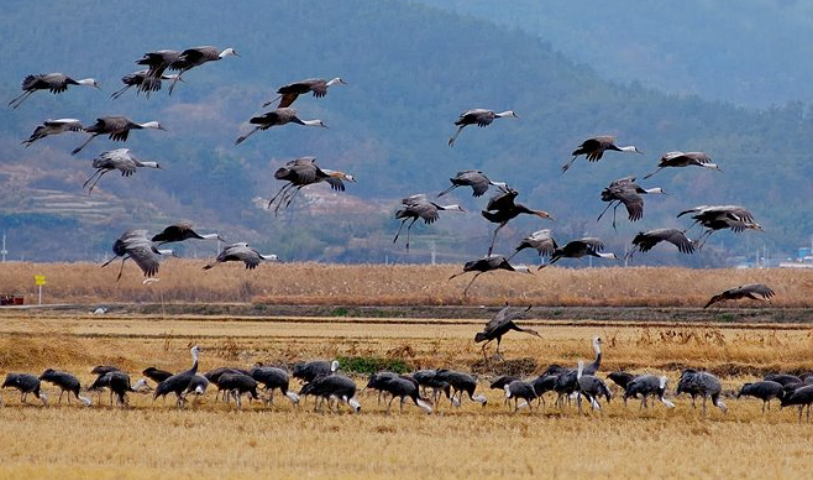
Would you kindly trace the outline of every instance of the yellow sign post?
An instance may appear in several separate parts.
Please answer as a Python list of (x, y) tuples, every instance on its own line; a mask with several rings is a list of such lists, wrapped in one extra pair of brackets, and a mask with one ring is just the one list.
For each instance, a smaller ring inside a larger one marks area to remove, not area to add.
[(35, 275), (34, 278), (35, 280), (35, 284), (38, 288), (38, 305), (42, 305), (42, 288), (46, 283), (46, 277), (43, 275)]

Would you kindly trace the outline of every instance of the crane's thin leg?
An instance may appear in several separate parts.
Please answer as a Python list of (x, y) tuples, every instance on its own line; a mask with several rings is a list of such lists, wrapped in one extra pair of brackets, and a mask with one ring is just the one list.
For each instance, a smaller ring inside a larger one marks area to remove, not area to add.
[(482, 350), (483, 356), (486, 364), (487, 366), (489, 362), (486, 351), (487, 346), (491, 343), (492, 340), (490, 339), (483, 345)]
[(293, 186), (293, 183), (289, 183), (285, 185), (277, 192), (277, 194), (272, 197), (268, 204), (267, 209), (270, 209), (271, 206), (276, 199), (287, 189)]
[(643, 179), (648, 179), (655, 175), (657, 173), (664, 169), (666, 167), (660, 167), (651, 173), (644, 176)]
[(83, 184), (82, 188), (84, 189), (90, 184), (92, 180), (104, 170), (103, 168), (98, 168), (91, 177), (89, 177), (87, 181)]
[(394, 236), (393, 244), (396, 243), (401, 233), (402, 229), (404, 225), (409, 219), (410, 218), (405, 218), (401, 223), (401, 224), (399, 227), (399, 229), (395, 237)]
[(117, 277), (117, 282), (119, 281), (122, 275), (123, 271), (124, 265), (129, 256), (126, 256), (122, 258), (122, 260), (120, 270)]
[(577, 156), (573, 156), (573, 158), (568, 162), (564, 164), (561, 168), (562, 174), (569, 170), (569, 169), (577, 158), (579, 157)]
[(474, 282), (483, 272), (479, 272), (474, 275), (474, 276), (465, 289), (464, 289), (463, 294), (464, 298), (467, 294), (467, 292)]
[(84, 149), (92, 140), (96, 138), (97, 134), (92, 134), (87, 140), (78, 147), (74, 149), (70, 154), (75, 155)]
[(703, 406), (702, 404), (703, 410), (703, 416), (705, 419), (706, 415), (706, 408), (707, 398), (704, 394), (703, 401)]
[(496, 358), (500, 360), (504, 360), (504, 358), (501, 353), (500, 350), (501, 340), (501, 336), (499, 337), (497, 337), (497, 347), (495, 357)]
[(281, 94), (279, 95), (273, 99), (264, 103), (263, 102), (263, 107), (267, 107), (272, 104), (281, 99), (282, 95)]
[(103, 170), (96, 179), (91, 185), (88, 190), (88, 194), (90, 195), (97, 184), (103, 175), (107, 173), (112, 170)]
[(399, 413), (403, 414), (403, 409), (405, 401), (403, 396), (400, 400)]
[(614, 206), (613, 211), (613, 220), (612, 224), (613, 228), (617, 231), (617, 211), (618, 207), (622, 204), (618, 203)]
[(598, 216), (596, 221), (599, 222), (606, 212), (612, 207), (615, 202), (616, 201), (612, 201), (608, 203), (607, 207), (603, 210), (599, 216)]
[(459, 186), (455, 184), (452, 184), (452, 186), (444, 190), (437, 195), (438, 198), (443, 196), (449, 193), (454, 190)]
[(410, 237), (410, 232), (411, 228), (418, 219), (420, 217), (415, 217), (412, 221), (407, 228), (407, 234), (406, 249), (407, 253), (409, 251)]
[(495, 230), (493, 234), (491, 243), (488, 252), (489, 257), (492, 254), (498, 232), (508, 223), (506, 222), (502, 222)]
[(766, 413), (765, 412), (767, 402), (765, 401), (763, 401), (762, 410), (762, 414)]
[(285, 208), (287, 209), (290, 205), (294, 197), (301, 191), (304, 186), (298, 186), (295, 190), (293, 194), (289, 197), (286, 203)]
[(30, 90), (25, 92), (21, 95), (9, 102), (8, 106), (13, 109), (17, 109), (27, 98), (35, 92), (35, 90)]
[(391, 408), (391, 406), (395, 398), (395, 396), (393, 396), (388, 403), (386, 413), (389, 414), (390, 414)]
[(465, 125), (462, 125), (458, 127), (458, 128), (451, 138), (449, 139), (448, 144), (449, 146), (453, 146), (457, 138), (465, 127)]
[[(296, 186), (292, 194), (290, 189), (279, 201), (275, 210), (275, 215), (277, 215), (281, 207), (287, 209), (290, 204), (292, 200), (303, 187), (304, 186)], [(284, 207), (281, 206), (285, 203)]]
[(168, 92), (169, 95), (173, 95), (172, 94), (176, 85), (179, 81), (182, 81), (182, 78), (183, 72), (184, 74), (186, 70), (177, 75), (170, 85)]
[(113, 93), (111, 96), (112, 99), (117, 99), (121, 97), (130, 87), (131, 89), (131, 85), (128, 85), (123, 88)]
[(239, 145), (262, 128), (258, 127), (255, 127), (255, 128), (245, 135), (238, 137), (236, 141), (235, 140), (235, 145)]

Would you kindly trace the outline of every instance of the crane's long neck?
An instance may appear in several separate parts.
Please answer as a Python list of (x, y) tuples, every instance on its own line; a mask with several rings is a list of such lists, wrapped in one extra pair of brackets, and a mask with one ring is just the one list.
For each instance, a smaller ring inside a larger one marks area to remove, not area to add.
[(462, 210), (461, 206), (457, 204), (451, 204), (449, 205), (437, 205), (437, 207), (441, 210)]
[(510, 110), (505, 111), (494, 114), (496, 118), (501, 118), (510, 117), (514, 116), (514, 112)]
[(629, 145), (631, 146), (627, 146), (619, 147), (619, 151), (624, 152), (635, 153), (639, 153), (639, 151), (636, 146)]
[(584, 368), (584, 365), (582, 361), (579, 361), (577, 369), (577, 379), (579, 379), (582, 377)]
[(150, 121), (140, 124), (138, 124), (138, 126), (144, 129), (161, 129), (159, 122), (155, 121)]
[(192, 353), (193, 363), (192, 367), (190, 371), (193, 375), (197, 373), (199, 362), (199, 355), (197, 350), (193, 350)]
[(306, 126), (310, 126), (319, 127), (323, 126), (323, 125), (322, 121), (317, 119), (318, 120), (306, 120), (302, 121), (302, 124)]
[(216, 233), (212, 233), (214, 234), (208, 234), (200, 235), (201, 239), (208, 240), (213, 240), (215, 239), (219, 240), (220, 238), (220, 236)]
[(144, 167), (152, 168), (156, 169), (160, 168), (158, 163), (156, 162), (141, 162), (141, 166)]
[(78, 85), (91, 86), (95, 86), (95, 80), (91, 78), (85, 78), (87, 79), (82, 79), (77, 81)]
[(597, 342), (594, 342), (593, 347), (596, 354), (596, 357), (594, 361), (591, 365), (591, 368), (597, 370), (600, 366), (602, 358), (602, 352), (600, 346)]
[(644, 189), (644, 190), (646, 194), (665, 194), (665, 193), (662, 188), (658, 187), (654, 188)]
[(332, 79), (325, 84), (327, 85), (325, 86), (330, 87), (334, 85), (342, 83), (341, 82), (341, 81), (338, 77), (333, 79)]

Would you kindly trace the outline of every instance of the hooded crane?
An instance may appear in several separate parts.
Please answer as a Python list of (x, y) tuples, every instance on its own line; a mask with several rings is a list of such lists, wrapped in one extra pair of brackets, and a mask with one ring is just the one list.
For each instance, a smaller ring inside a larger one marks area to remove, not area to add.
[(199, 234), (193, 229), (193, 225), (188, 222), (182, 222), (168, 226), (160, 233), (152, 237), (151, 241), (160, 245), (177, 242), (182, 242), (189, 239), (208, 240), (217, 240), (225, 242), (217, 233), (205, 234)]
[(604, 381), (597, 377), (584, 374), (584, 363), (581, 359), (578, 363), (576, 375), (577, 383), (577, 390), (579, 394), (578, 405), (579, 412), (581, 412), (581, 395), (585, 396), (589, 401), (593, 410), (602, 410), (598, 400), (601, 396), (605, 397), (608, 404), (611, 400), (611, 394)]
[(261, 254), (257, 251), (253, 249), (246, 243), (235, 243), (226, 246), (217, 257), (214, 263), (209, 264), (203, 267), (204, 270), (209, 270), (222, 263), (234, 261), (239, 261), (244, 263), (246, 269), (251, 270), (255, 269), (264, 261), (274, 262), (278, 260), (277, 256), (272, 254)]
[(570, 370), (567, 369), (559, 365), (553, 364), (546, 368), (538, 377), (531, 381), (540, 403), (544, 404), (545, 403), (543, 395), (548, 392), (555, 391), (558, 378), (561, 375), (567, 374)]
[(65, 119), (50, 120), (52, 119), (45, 120), (42, 125), (36, 127), (31, 136), (20, 144), (24, 145), (27, 148), (37, 141), (48, 136), (61, 134), (67, 132), (82, 132), (85, 130), (78, 119), (63, 118)]
[[(488, 399), (483, 395), (475, 393), (477, 386), (477, 381), (473, 376), (460, 372), (442, 369), (437, 371), (437, 379), (446, 382), (450, 385), (452, 390), (451, 403), (454, 406), (460, 407), (462, 403), (462, 394), (466, 393), (470, 400), (479, 403), (485, 408)], [(455, 400), (455, 394), (457, 394), (457, 399)]]
[(770, 411), (770, 401), (779, 397), (783, 389), (783, 385), (777, 382), (771, 381), (758, 381), (760, 382), (746, 383), (741, 388), (737, 395), (738, 399), (744, 396), (750, 396), (762, 400), (762, 413), (765, 413), (766, 405)]
[(629, 221), (635, 222), (643, 218), (644, 212), (644, 203), (642, 195), (651, 194), (666, 194), (660, 187), (645, 189), (635, 183), (635, 177), (627, 177), (613, 182), (601, 192), (601, 201), (609, 203), (603, 212), (597, 217), (597, 223), (609, 209), (613, 206), (613, 228), (616, 229), (616, 213), (619, 206), (623, 204), (628, 212)]
[(727, 229), (731, 229), (734, 233), (739, 233), (749, 229), (764, 232), (763, 228), (759, 224), (755, 222), (753, 214), (743, 207), (735, 205), (715, 206), (708, 206), (704, 205), (680, 212), (678, 218), (685, 215), (691, 215), (695, 222), (686, 231), (690, 230), (694, 225), (701, 224), (706, 229), (695, 242), (701, 248), (712, 234), (717, 231)]
[(514, 253), (508, 258), (509, 261), (516, 255), (523, 250), (528, 249), (532, 249), (536, 250), (540, 258), (552, 255), (555, 250), (560, 248), (553, 237), (550, 229), (542, 229), (544, 230), (539, 230), (524, 238), (516, 248)]
[(297, 363), (294, 367), (292, 373), (293, 378), (299, 379), (305, 383), (309, 383), (320, 377), (333, 375), (339, 370), (340, 364), (337, 360), (329, 361), (318, 360), (309, 362)]
[(148, 98), (151, 92), (160, 90), (162, 85), (161, 81), (164, 76), (164, 73), (167, 69), (178, 70), (182, 67), (177, 63), (181, 55), (181, 51), (164, 49), (152, 52), (145, 53), (143, 57), (134, 63), (147, 67), (147, 75), (137, 87), (139, 92), (145, 92)]
[(110, 389), (112, 400), (112, 395), (116, 394), (116, 402), (123, 408), (128, 406), (127, 394), (132, 392), (139, 393), (147, 386), (147, 380), (143, 378), (137, 381), (135, 385), (131, 385), (130, 377), (125, 372), (117, 371), (111, 371), (100, 376), (88, 389), (89, 392), (106, 388)]
[(798, 406), (799, 415), (798, 417), (800, 425), (802, 422), (802, 413), (806, 405), (807, 407), (807, 414), (806, 418), (808, 423), (810, 422), (810, 407), (813, 402), (813, 385), (808, 385), (810, 386), (801, 387), (781, 398), (780, 403), (782, 409), (788, 406)]
[(475, 343), (485, 342), (482, 348), (483, 356), (487, 363), (486, 348), (495, 338), (497, 342), (496, 357), (502, 358), (500, 351), (501, 338), (510, 331), (516, 331), (532, 335), (541, 338), (540, 334), (534, 330), (522, 328), (516, 325), (515, 320), (521, 319), (523, 315), (531, 309), (531, 306), (524, 310), (520, 311), (512, 309), (510, 306), (506, 306), (498, 312), (496, 316), (487, 323), (483, 331), (477, 333), (474, 339)]
[(407, 252), (409, 251), (410, 237), (411, 228), (418, 220), (422, 219), (426, 225), (430, 225), (440, 218), (439, 211), (456, 211), (465, 212), (459, 204), (441, 205), (430, 201), (427, 195), (423, 194), (417, 194), (406, 198), (401, 201), (403, 207), (396, 211), (395, 216), (396, 219), (402, 220), (397, 233), (392, 243), (396, 243), (401, 233), (404, 224), (411, 219), (411, 223), (407, 226), (407, 239), (405, 247)]
[(400, 400), (399, 411), (403, 414), (403, 408), (407, 398), (411, 399), (414, 404), (428, 414), (431, 414), (433, 410), (428, 399), (420, 396), (418, 383), (414, 378), (399, 376), (393, 377), (385, 377), (379, 386), (381, 390), (391, 394), (391, 398), (387, 408), (387, 413), (390, 412), (393, 401), (397, 398)]
[(726, 404), (720, 398), (722, 391), (721, 381), (715, 376), (707, 372), (699, 372), (691, 370), (685, 370), (680, 380), (685, 383), (682, 390), (693, 395), (693, 399), (695, 395), (703, 396), (703, 416), (706, 417), (706, 401), (710, 398), (713, 405), (718, 407), (724, 414), (727, 410)]
[(287, 163), (276, 171), (274, 175), (275, 179), (288, 182), (270, 200), (267, 208), (271, 208), (272, 203), (279, 200), (275, 210), (275, 215), (283, 205), (287, 208), (301, 189), (309, 185), (325, 182), (329, 184), (332, 190), (341, 192), (345, 191), (344, 181), (356, 183), (355, 177), (344, 172), (322, 169), (317, 165), (315, 157), (300, 157)]
[(328, 128), (323, 121), (318, 119), (310, 120), (301, 120), (297, 115), (297, 111), (292, 108), (280, 108), (252, 118), (248, 121), (251, 125), (258, 125), (246, 134), (237, 138), (234, 145), (239, 145), (256, 132), (262, 130), (266, 130), (272, 127), (285, 125), (290, 123), (294, 123), (299, 125), (306, 126)]
[[(632, 381), (639, 376), (634, 374), (620, 370), (618, 371), (612, 372), (607, 375), (607, 378), (612, 381), (625, 392)], [(625, 406), (626, 404), (626, 396), (624, 399)]]
[[(380, 405), (382, 394), (389, 393), (385, 388), (386, 384), (388, 381), (399, 377), (399, 375), (393, 372), (385, 371), (370, 374), (367, 385), (361, 390), (364, 391), (369, 388), (378, 391), (378, 397), (377, 401)], [(420, 384), (415, 379), (416, 385), (420, 386)]]
[(432, 388), (432, 400), (435, 405), (442, 394), (445, 394), (447, 398), (450, 398), (451, 388), (450, 384), (438, 377), (438, 370), (418, 370), (420, 371), (413, 372), (411, 376), (417, 381), (424, 391), (424, 397), (426, 394), (426, 388)]
[(140, 88), (142, 84), (146, 81), (148, 86), (146, 87), (152, 89), (146, 93), (149, 95), (150, 91), (156, 91), (161, 89), (161, 80), (170, 80), (174, 81), (178, 80), (183, 81), (178, 74), (173, 74), (161, 75), (159, 79), (151, 79), (149, 70), (145, 69), (125, 75), (121, 80), (125, 86), (111, 95), (111, 99), (118, 99), (128, 90), (133, 87), (137, 87), (137, 94), (142, 91)]
[(663, 155), (659, 162), (657, 169), (643, 178), (647, 179), (666, 168), (675, 167), (679, 167), (697, 166), (722, 172), (719, 166), (712, 162), (711, 158), (705, 152), (686, 152), (675, 151), (669, 152)]
[[(556, 249), (551, 256), (550, 265), (554, 264), (563, 258), (567, 258), (580, 259), (586, 256), (589, 256), (598, 258), (619, 260), (615, 253), (601, 253), (605, 246), (600, 239), (592, 237), (587, 237), (581, 239), (568, 242), (564, 247)], [(538, 268), (541, 269), (547, 265), (543, 265)]]
[(254, 367), (250, 371), (250, 376), (259, 383), (263, 384), (268, 395), (268, 403), (273, 403), (274, 393), (274, 389), (279, 389), (282, 394), (288, 398), (292, 405), (297, 405), (300, 400), (298, 395), (289, 389), (289, 385), (290, 381), (288, 372), (280, 368), (259, 365)]
[(104, 174), (117, 170), (121, 172), (121, 177), (129, 177), (135, 174), (138, 168), (145, 168), (161, 169), (160, 165), (156, 162), (143, 162), (130, 153), (130, 149), (125, 148), (108, 151), (103, 153), (93, 160), (92, 165), (96, 170), (92, 176), (83, 184), (83, 189), (88, 188), (88, 194), (90, 194)]
[[(514, 410), (515, 414), (520, 408), (527, 406), (532, 410), (533, 408), (532, 401), (538, 398), (538, 396), (534, 387), (531, 383), (519, 380), (516, 380), (504, 386), (506, 400), (514, 399)], [(523, 402), (519, 403), (520, 398)]]
[(175, 375), (171, 372), (158, 369), (154, 367), (149, 367), (142, 371), (143, 375), (157, 384)]
[(792, 384), (797, 384), (804, 383), (804, 381), (801, 377), (794, 375), (790, 374), (776, 373), (765, 375), (763, 381), (772, 381), (780, 384), (784, 386)]
[(563, 175), (572, 165), (579, 156), (585, 155), (589, 162), (598, 162), (603, 156), (606, 151), (612, 151), (644, 154), (636, 146), (628, 146), (620, 147), (615, 145), (616, 139), (614, 136), (597, 136), (585, 140), (572, 154), (573, 158), (567, 163), (562, 166)]
[(462, 271), (453, 275), (448, 279), (451, 280), (461, 275), (472, 272), (476, 272), (472, 279), (463, 291), (464, 297), (468, 290), (479, 276), (484, 273), (499, 270), (505, 270), (511, 272), (518, 272), (531, 273), (527, 266), (512, 266), (504, 256), (498, 255), (490, 255), (480, 259), (466, 262)]
[(341, 77), (337, 77), (330, 80), (315, 78), (307, 79), (296, 82), (280, 87), (277, 91), (278, 96), (272, 100), (265, 102), (262, 107), (267, 107), (279, 100), (278, 108), (286, 108), (293, 104), (300, 95), (305, 95), (312, 92), (314, 98), (321, 98), (327, 95), (329, 87), (336, 85), (348, 85)]
[[(571, 369), (561, 372), (556, 378), (556, 383), (554, 389), (558, 395), (556, 403), (561, 407), (567, 397), (578, 390), (577, 373), (577, 369)], [(595, 353), (595, 357), (594, 361), (584, 367), (583, 372), (584, 375), (594, 376), (600, 368), (603, 357), (601, 347), (602, 341), (599, 336), (595, 336), (592, 341), (592, 346)]]
[(21, 394), (21, 402), (25, 404), (29, 393), (33, 394), (36, 398), (40, 400), (44, 406), (48, 406), (48, 397), (45, 393), (41, 392), (41, 383), (39, 378), (33, 375), (16, 373), (8, 373), (0, 389), (11, 388), (17, 389)]
[(184, 50), (176, 61), (172, 65), (173, 69), (181, 70), (170, 86), (169, 93), (171, 95), (177, 82), (182, 80), (183, 74), (192, 69), (210, 62), (221, 60), (230, 56), (241, 56), (231, 47), (220, 50), (213, 46), (203, 46)]
[(508, 191), (508, 185), (503, 182), (492, 182), (481, 170), (465, 170), (457, 173), (455, 177), (449, 179), (452, 184), (452, 186), (438, 194), (438, 197), (444, 196), (459, 187), (471, 187), (472, 191), (473, 197), (478, 198), (485, 194), (488, 190), (490, 186), (494, 186), (503, 191)]
[(29, 96), (38, 91), (43, 90), (47, 90), (54, 94), (61, 94), (67, 90), (69, 86), (74, 85), (90, 86), (95, 88), (101, 90), (96, 81), (92, 78), (76, 80), (62, 73), (51, 73), (45, 74), (30, 75), (26, 76), (22, 83), (22, 89), (24, 93), (9, 102), (8, 106), (16, 110)]
[(482, 128), (489, 126), (496, 118), (520, 118), (514, 111), (509, 110), (498, 113), (491, 110), (481, 109), (472, 109), (462, 113), (454, 123), (458, 128), (448, 142), (449, 146), (453, 146), (457, 138), (465, 127), (471, 125), (476, 125)]
[(335, 374), (331, 375), (318, 377), (303, 386), (299, 393), (300, 396), (311, 395), (316, 397), (322, 402), (317, 402), (315, 407), (317, 411), (326, 398), (328, 402), (328, 408), (331, 408), (331, 400), (335, 399), (337, 412), (338, 410), (340, 401), (346, 403), (353, 409), (354, 413), (360, 413), (361, 406), (355, 397), (357, 388), (356, 384), (349, 378), (342, 375)]
[(175, 255), (171, 249), (158, 249), (147, 237), (147, 231), (142, 229), (134, 229), (127, 231), (115, 241), (112, 249), (115, 255), (113, 258), (101, 265), (102, 269), (118, 258), (122, 258), (121, 267), (117, 279), (118, 282), (122, 275), (125, 262), (129, 259), (132, 259), (142, 271), (145, 277), (153, 277), (158, 274), (159, 266), (159, 261), (162, 257)]
[(192, 379), (196, 374), (198, 369), (200, 348), (194, 345), (190, 350), (193, 361), (192, 367), (188, 370), (172, 376), (158, 384), (154, 392), (153, 401), (159, 397), (164, 397), (170, 393), (176, 394), (176, 405), (180, 408), (184, 405), (185, 401), (183, 395), (189, 386)]
[(498, 232), (507, 225), (509, 221), (515, 218), (521, 214), (529, 214), (538, 216), (543, 219), (553, 220), (553, 217), (547, 212), (539, 210), (534, 210), (515, 202), (516, 197), (520, 194), (517, 190), (509, 189), (506, 191), (499, 193), (490, 199), (485, 210), (481, 212), (482, 216), (491, 222), (499, 224), (493, 233), (492, 240), (488, 252), (488, 256), (492, 253)]
[(256, 400), (260, 399), (257, 389), (259, 384), (255, 379), (248, 375), (238, 372), (233, 373), (225, 373), (219, 379), (218, 384), (218, 389), (228, 392), (234, 399), (237, 408), (242, 408), (242, 396), (247, 394), (250, 400)]
[(639, 409), (648, 408), (647, 401), (648, 397), (652, 395), (657, 396), (661, 403), (663, 403), (666, 407), (671, 408), (675, 407), (674, 403), (664, 398), (668, 381), (666, 376), (658, 377), (654, 375), (643, 375), (635, 378), (629, 382), (625, 389), (624, 398), (625, 406), (628, 398), (635, 398), (641, 394), (642, 400)]
[(108, 135), (110, 140), (123, 142), (127, 141), (129, 134), (131, 130), (152, 129), (166, 131), (157, 121), (151, 121), (139, 124), (134, 122), (128, 118), (123, 116), (106, 116), (104, 117), (99, 117), (93, 125), (84, 128), (84, 132), (91, 134), (90, 138), (71, 152), (73, 156), (78, 153), (89, 143), (98, 136), (104, 135)]
[(731, 300), (738, 300), (746, 298), (754, 300), (768, 300), (775, 296), (775, 292), (766, 285), (765, 284), (750, 284), (741, 286), (727, 290), (719, 294), (713, 296), (704, 307), (705, 310), (715, 303)]
[(68, 373), (48, 368), (40, 375), (39, 380), (54, 384), (60, 388), (60, 394), (58, 403), (61, 403), (64, 394), (68, 391), (68, 403), (71, 403), (71, 394), (85, 406), (88, 407), (93, 403), (91, 399), (80, 394), (81, 390), (81, 384), (77, 377)]
[[(91, 387), (88, 387), (88, 391), (98, 391), (99, 403), (101, 405), (101, 394), (103, 389), (107, 387), (107, 379), (103, 383), (102, 380), (107, 373), (121, 371), (118, 367), (106, 365), (101, 365), (94, 367), (91, 371), (91, 373), (97, 376), (97, 377)], [(112, 406), (113, 398), (113, 393), (111, 390), (110, 395), (110, 403)]]
[(216, 403), (222, 392), (222, 401), (229, 401), (228, 396), (229, 392), (220, 387), (220, 380), (223, 375), (230, 374), (242, 374), (249, 375), (250, 371), (232, 367), (219, 367), (204, 373), (203, 375), (209, 382), (218, 386), (218, 393), (215, 398)]
[(687, 237), (683, 231), (676, 229), (656, 229), (643, 232), (639, 232), (632, 241), (633, 247), (626, 255), (627, 259), (631, 259), (636, 251), (644, 253), (648, 252), (659, 243), (664, 242), (670, 243), (677, 247), (680, 252), (686, 254), (693, 254), (695, 250), (693, 242)]

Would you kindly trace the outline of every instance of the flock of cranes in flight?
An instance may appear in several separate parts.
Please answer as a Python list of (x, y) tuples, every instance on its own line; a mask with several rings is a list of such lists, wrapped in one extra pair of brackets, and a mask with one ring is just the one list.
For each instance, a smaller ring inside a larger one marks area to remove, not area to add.
[[(76, 375), (48, 368), (40, 376), (22, 373), (8, 373), (1, 388), (15, 388), (21, 393), (21, 403), (26, 404), (29, 393), (48, 406), (48, 395), (43, 391), (42, 382), (50, 383), (60, 389), (59, 404), (66, 393), (70, 404), (74, 398), (87, 408), (94, 404), (90, 394), (96, 392), (101, 405), (101, 390), (109, 390), (110, 402), (127, 408), (129, 393), (152, 393), (153, 401), (174, 394), (177, 408), (184, 408), (190, 399), (204, 396), (210, 388), (216, 388), (215, 403), (222, 400), (241, 409), (243, 397), (272, 404), (276, 389), (294, 405), (298, 405), (302, 397), (311, 396), (315, 398), (314, 410), (322, 410), (326, 400), (329, 409), (338, 411), (341, 403), (347, 404), (355, 414), (361, 411), (357, 384), (353, 379), (338, 372), (341, 364), (337, 361), (296, 362), (290, 373), (287, 367), (268, 366), (258, 363), (248, 369), (224, 366), (199, 374), (200, 347), (192, 346), (192, 368), (177, 374), (149, 366), (141, 372), (144, 377), (132, 384), (129, 374), (114, 366), (97, 366), (91, 371), (97, 378), (85, 389)], [(522, 408), (534, 409), (534, 402), (543, 405), (545, 393), (556, 395), (555, 405), (562, 410), (574, 400), (581, 414), (583, 398), (593, 411), (602, 411), (602, 403), (609, 404), (614, 395), (605, 380), (598, 375), (603, 359), (601, 337), (595, 336), (592, 343), (596, 358), (588, 364), (579, 359), (574, 369), (551, 364), (536, 378), (525, 380), (516, 376), (501, 376), (490, 382), (489, 387), (503, 392), (505, 405), (517, 412)], [(401, 413), (408, 400), (427, 414), (439, 409), (444, 394), (451, 408), (460, 407), (465, 397), (485, 407), (489, 399), (477, 390), (480, 382), (477, 377), (460, 371), (437, 369), (416, 371), (409, 375), (386, 371), (370, 374), (364, 389), (377, 390), (379, 404), (382, 394), (391, 396), (386, 410), (389, 414), (393, 403), (398, 398)], [(761, 381), (745, 383), (736, 394), (736, 399), (746, 395), (761, 400), (763, 414), (773, 400), (779, 400), (781, 407), (797, 406), (799, 423), (806, 406), (808, 422), (813, 401), (813, 371), (796, 376), (786, 373), (770, 373)], [(617, 387), (625, 405), (629, 399), (641, 399), (640, 409), (648, 408), (649, 398), (656, 399), (667, 408), (675, 408), (675, 404), (667, 398), (669, 377), (650, 374), (635, 374), (621, 370), (606, 375)], [(705, 418), (707, 401), (725, 413), (729, 409), (722, 399), (727, 395), (719, 379), (709, 372), (688, 368), (681, 372), (674, 394), (688, 394), (694, 408), (697, 397), (702, 399), (702, 413)], [(501, 357), (500, 343), (505, 333), (516, 331), (540, 337), (539, 333), (516, 324), (530, 308), (522, 310), (505, 306), (474, 338), (475, 343), (486, 342), (481, 349), (488, 364), (486, 349), (491, 341), (497, 340), (496, 356)], [(302, 382), (299, 392), (293, 392), (291, 377)], [(153, 389), (147, 379), (157, 383)]]

